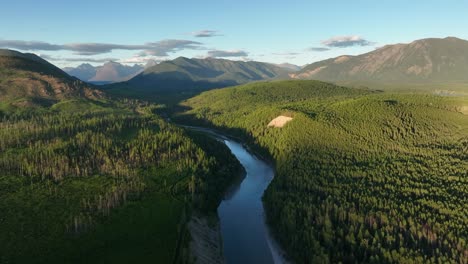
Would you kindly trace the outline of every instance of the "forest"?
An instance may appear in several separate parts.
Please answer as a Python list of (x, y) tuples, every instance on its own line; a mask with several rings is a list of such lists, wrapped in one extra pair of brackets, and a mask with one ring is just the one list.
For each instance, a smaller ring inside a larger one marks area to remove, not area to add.
[[(292, 260), (298, 263), (468, 263), (468, 116), (460, 110), (468, 105), (468, 97), (442, 96), (423, 93), (387, 93), (365, 89), (353, 89), (316, 81), (281, 81), (276, 82), (263, 82), (206, 92), (183, 103), (187, 110), (174, 117), (180, 122), (210, 126), (244, 139), (253, 148), (269, 157), (275, 165), (276, 175), (263, 197), (268, 220), (277, 238)], [(282, 128), (266, 127), (270, 120), (280, 115), (294, 118)]]
[(210, 213), (215, 212), (225, 190), (232, 180), (232, 175), (240, 174), (241, 166), (226, 147), (214, 139), (193, 135), (153, 114), (159, 106), (134, 100), (108, 101), (78, 100), (63, 101), (52, 106), (30, 111), (2, 111), (0, 117), (0, 234), (0, 263), (97, 263), (108, 262), (127, 263), (131, 261), (154, 261), (164, 263), (186, 258), (188, 237), (185, 225), (192, 210)]

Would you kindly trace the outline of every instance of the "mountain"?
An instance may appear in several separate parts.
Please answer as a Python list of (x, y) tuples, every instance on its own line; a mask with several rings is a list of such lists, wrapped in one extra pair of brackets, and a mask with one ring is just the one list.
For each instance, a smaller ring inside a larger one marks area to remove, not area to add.
[(158, 64), (157, 61), (151, 59), (149, 60), (148, 60), (144, 67), (144, 69), (149, 68)]
[(103, 66), (97, 67), (96, 74), (93, 78), (89, 79), (90, 82), (116, 82), (125, 81), (130, 79), (140, 73), (144, 68), (140, 65), (136, 64), (132, 66), (123, 65), (119, 63), (113, 62), (106, 62)]
[(0, 100), (3, 104), (9, 102), (13, 104), (26, 106), (61, 100), (71, 98), (84, 98), (93, 99), (102, 97), (102, 92), (93, 89), (87, 84), (82, 81), (70, 76), (60, 69), (34, 54), (17, 52), (12, 50), (0, 50)]
[(64, 71), (70, 75), (75, 77), (81, 80), (86, 81), (90, 80), (92, 78), (96, 75), (96, 67), (95, 67), (88, 63), (84, 63), (75, 68), (71, 67), (69, 67), (63, 68)]
[(191, 59), (183, 57), (179, 57), (171, 61), (166, 61), (152, 67), (147, 68), (140, 74), (128, 82), (131, 83), (148, 83), (152, 84), (153, 81), (167, 80), (201, 82), (207, 82), (222, 86), (225, 84), (239, 84), (251, 81), (263, 80), (276, 78), (282, 75), (285, 76), (286, 71), (283, 68), (266, 63), (251, 61), (246, 62), (242, 61), (234, 61), (223, 59), (205, 58), (207, 59)]
[(101, 88), (110, 94), (118, 96), (137, 98), (171, 104), (188, 98), (203, 91), (218, 88), (237, 85), (255, 81), (288, 78), (290, 71), (272, 64), (252, 61), (245, 62), (211, 58), (201, 59), (179, 57), (173, 60), (165, 61), (151, 67), (146, 68), (143, 72), (126, 82), (118, 83), (104, 86)]
[(197, 89), (205, 89), (216, 88), (241, 84), (253, 81), (265, 80), (279, 78), (286, 78), (288, 71), (280, 67), (271, 64), (252, 61), (245, 62), (211, 58), (203, 59), (191, 59), (183, 57), (179, 57), (174, 60), (165, 61), (146, 69), (141, 73), (127, 82), (128, 86), (140, 89), (143, 88), (157, 91), (161, 90), (178, 91), (183, 91)]
[(302, 69), (302, 67), (294, 64), (288, 63), (283, 63), (279, 64), (273, 64), (284, 69), (289, 70), (289, 71), (294, 72), (298, 71)]
[(63, 69), (65, 71), (69, 74), (78, 78), (84, 81), (99, 84), (119, 82), (128, 80), (140, 73), (143, 69), (145, 68), (141, 65), (136, 64), (132, 66), (123, 65), (119, 63), (115, 62), (108, 62), (103, 65), (95, 67), (91, 65), (86, 63), (82, 64), (75, 68), (68, 67)]
[(388, 45), (368, 53), (357, 56), (342, 56), (310, 64), (305, 67), (299, 72), (290, 74), (290, 77), (297, 79), (314, 79), (326, 81), (340, 82), (353, 81), (361, 81), (383, 83), (431, 83), (464, 82), (468, 82), (468, 41), (452, 37), (441, 39), (434, 38), (418, 40), (408, 44), (404, 44)]

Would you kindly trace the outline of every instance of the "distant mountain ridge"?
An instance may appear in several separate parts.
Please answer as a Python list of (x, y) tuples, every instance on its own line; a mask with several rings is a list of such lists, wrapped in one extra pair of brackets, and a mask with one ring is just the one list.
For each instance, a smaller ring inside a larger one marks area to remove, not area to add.
[(252, 61), (233, 61), (225, 59), (210, 58), (202, 59), (179, 57), (173, 60), (164, 61), (158, 64), (148, 68), (133, 78), (125, 82), (118, 83), (102, 86), (103, 90), (112, 95), (149, 100), (171, 104), (181, 100), (184, 100), (199, 93), (207, 90), (237, 85), (255, 81), (259, 81), (281, 79), (289, 78), (288, 75), (291, 71), (275, 65), (267, 63)]
[(234, 61), (223, 59), (208, 58), (204, 59), (192, 59), (180, 57), (173, 60), (161, 62), (161, 63), (146, 69), (141, 73), (128, 81), (128, 85), (137, 86), (150, 87), (156, 89), (179, 89), (181, 85), (189, 89), (188, 84), (192, 84), (192, 86), (197, 87), (201, 85), (207, 85), (207, 88), (222, 87), (246, 83), (252, 81), (266, 80), (278, 78), (287, 78), (288, 71), (280, 67), (267, 63), (251, 61)]
[[(62, 69), (70, 75), (78, 78), (81, 80), (92, 83), (112, 83), (126, 81), (132, 78), (143, 71), (146, 66), (138, 64), (131, 66), (121, 64), (113, 61), (110, 61), (100, 66), (92, 66), (91, 64), (85, 63), (73, 68), (74, 67), (67, 67)], [(153, 62), (151, 62), (147, 65), (153, 65)]]
[(64, 71), (70, 75), (84, 81), (87, 81), (93, 78), (96, 74), (97, 68), (88, 63), (84, 63), (80, 65), (74, 68), (75, 67), (69, 67), (63, 68)]
[(11, 50), (0, 50), (0, 101), (4, 102), (11, 102), (19, 106), (24, 106), (33, 105), (39, 102), (53, 102), (65, 99), (76, 98), (96, 99), (102, 97), (103, 93), (94, 89), (86, 83), (80, 80), (70, 76), (65, 72), (36, 55), (28, 53), (23, 53)]
[(308, 65), (298, 72), (288, 75), (294, 79), (313, 79), (336, 82), (345, 81), (363, 81), (397, 83), (423, 83), (468, 81), (468, 41), (452, 37), (441, 39), (433, 38), (418, 40), (408, 44), (404, 44), (388, 45), (368, 53), (356, 56), (342, 56), (314, 63)]

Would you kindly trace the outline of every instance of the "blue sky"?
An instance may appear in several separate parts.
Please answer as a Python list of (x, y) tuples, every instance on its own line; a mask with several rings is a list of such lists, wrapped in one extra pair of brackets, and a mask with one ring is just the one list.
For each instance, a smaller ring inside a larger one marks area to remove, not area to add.
[(139, 62), (143, 63), (149, 59), (164, 60), (180, 56), (195, 57), (220, 57), (238, 60), (254, 60), (277, 63), (288, 62), (301, 65), (344, 54), (361, 54), (387, 44), (404, 43), (423, 38), (454, 36), (468, 40), (468, 2), (451, 0), (402, 1), (398, 0), (388, 1), (297, 1), (212, 0), (184, 1), (179, 0), (167, 1), (98, 1), (36, 0), (32, 1), (16, 0), (3, 2), (0, 12), (0, 48), (10, 48), (39, 54), (59, 66), (74, 66), (86, 61), (96, 65), (110, 59), (126, 63)]

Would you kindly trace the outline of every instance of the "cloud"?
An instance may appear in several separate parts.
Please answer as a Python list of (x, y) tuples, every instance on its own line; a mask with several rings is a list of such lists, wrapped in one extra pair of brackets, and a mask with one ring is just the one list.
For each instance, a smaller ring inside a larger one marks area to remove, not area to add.
[(0, 39), (0, 47), (7, 48), (13, 48), (23, 50), (35, 50), (50, 51), (54, 51), (62, 49), (62, 46), (48, 43), (40, 41), (32, 41), (10, 40), (4, 40)]
[(165, 60), (161, 59), (160, 59), (152, 57), (145, 57), (135, 56), (133, 57), (127, 58), (119, 60), (120, 63), (129, 64), (146, 64), (150, 62), (159, 63)]
[(148, 47), (147, 45), (121, 45), (117, 44), (99, 43), (71, 43), (62, 45), (62, 49), (72, 51), (78, 55), (94, 55), (108, 53), (114, 50), (139, 50), (144, 49)]
[(162, 57), (169, 56), (169, 53), (173, 53), (179, 51), (188, 49), (191, 50), (198, 50), (203, 49), (202, 43), (194, 41), (186, 40), (180, 40), (171, 39), (167, 40), (163, 40), (158, 42), (148, 43), (146, 44), (147, 46), (144, 51), (139, 54), (141, 56), (149, 56), (147, 55)]
[(146, 64), (150, 62), (159, 63), (164, 60), (156, 57), (148, 57), (150, 56), (145, 57), (135, 56), (128, 58), (121, 59), (115, 58), (101, 58), (79, 57), (75, 57), (71, 58), (67, 57), (57, 57), (46, 54), (36, 54), (40, 57), (49, 61), (72, 62), (82, 62), (101, 63), (105, 63), (110, 61), (117, 62), (124, 64)]
[(240, 50), (225, 51), (221, 50), (210, 50), (209, 52), (208, 50), (207, 56), (210, 57), (216, 58), (217, 57), (246, 57), (248, 56), (248, 52)]
[(118, 59), (116, 58), (96, 58), (82, 57), (68, 58), (60, 57), (56, 57), (44, 54), (40, 54), (39, 56), (49, 61), (53, 61), (70, 62), (86, 62), (103, 63), (111, 61), (118, 61)]
[(349, 47), (354, 46), (370, 46), (376, 44), (374, 43), (369, 41), (359, 36), (355, 35), (352, 35), (348, 36), (338, 36), (322, 41), (321, 44), (327, 47), (332, 48), (336, 47), (341, 48)]
[(40, 41), (5, 40), (0, 40), (0, 47), (5, 48), (11, 48), (28, 51), (54, 51), (65, 50), (74, 52), (74, 54), (87, 56), (108, 53), (114, 50), (142, 50), (141, 56), (145, 56), (149, 55), (165, 57), (171, 53), (186, 49), (201, 49), (202, 43), (188, 40), (180, 40), (170, 39), (147, 43), (140, 45), (129, 45), (105, 43), (83, 43), (53, 44)]
[(200, 31), (192, 32), (191, 35), (198, 38), (205, 38), (210, 37), (223, 36), (218, 31), (214, 30), (202, 30)]
[(301, 54), (297, 52), (285, 52), (283, 53), (272, 53), (273, 55), (280, 56), (295, 56)]
[(311, 51), (320, 52), (324, 52), (330, 50), (330, 48), (320, 47), (312, 47), (307, 50)]
[(42, 58), (43, 59), (51, 61), (58, 60), (54, 57), (46, 54), (34, 54)]

